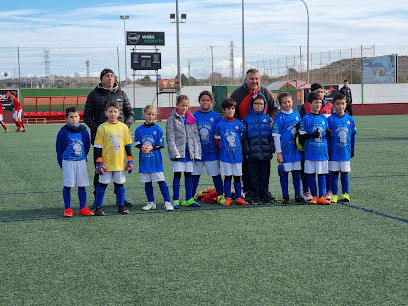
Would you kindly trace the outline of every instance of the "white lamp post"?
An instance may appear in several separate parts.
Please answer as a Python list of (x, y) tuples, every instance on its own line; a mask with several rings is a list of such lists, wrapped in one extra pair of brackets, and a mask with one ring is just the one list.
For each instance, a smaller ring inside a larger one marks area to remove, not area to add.
[(176, 23), (176, 27), (177, 47), (177, 78), (179, 81), (180, 86), (179, 89), (181, 87), (181, 83), (180, 64), (180, 44), (179, 25), (181, 23), (185, 23), (187, 14), (181, 14), (181, 21), (179, 18), (178, 4), (178, 0), (176, 0), (176, 14), (170, 14), (170, 17), (171, 23)]
[(125, 56), (124, 58), (125, 62), (125, 82), (126, 86), (128, 85), (127, 78), (127, 63), (126, 56), (127, 50), (126, 52), (127, 43), (127, 39), (125, 23), (128, 18), (129, 20), (129, 16), (127, 15), (120, 15), (120, 19), (123, 19), (124, 25), (124, 44), (125, 50), (124, 48)]
[(307, 16), (307, 82), (309, 82), (309, 14), (307, 5), (305, 1), (303, 0), (299, 0), (303, 2), (306, 8)]

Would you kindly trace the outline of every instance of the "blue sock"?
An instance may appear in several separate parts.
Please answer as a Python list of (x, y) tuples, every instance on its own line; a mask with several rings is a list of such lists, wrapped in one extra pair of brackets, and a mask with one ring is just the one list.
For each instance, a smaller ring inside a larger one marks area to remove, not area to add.
[(195, 196), (198, 184), (199, 184), (200, 176), (201, 175), (192, 175), (192, 195)]
[(330, 171), (329, 170), (328, 174), (324, 175), (326, 176), (325, 181), (326, 181), (325, 188), (326, 192), (332, 191), (331, 190), (331, 178), (332, 172)]
[(159, 182), (159, 187), (160, 189), (165, 202), (170, 202), (170, 196), (168, 187), (165, 181), (161, 181), (163, 182)]
[(192, 194), (192, 186), (193, 188), (192, 178), (191, 176), (187, 177), (185, 175), (185, 184), (186, 196), (185, 194), (186, 201), (189, 200), (193, 197)]
[(86, 188), (84, 187), (78, 187), (78, 195), (80, 207), (79, 208), (81, 209), (85, 207), (86, 205)]
[(70, 208), (71, 200), (70, 187), (68, 187), (64, 186), (63, 189), (63, 197), (65, 208), (66, 209)]
[(318, 175), (319, 194), (319, 198), (323, 196), (325, 196), (326, 186), (326, 175), (324, 174), (320, 175)]
[(97, 185), (95, 199), (95, 206), (98, 207), (102, 207), (105, 193), (106, 189), (107, 188), (102, 187), (99, 185)]
[(223, 183), (221, 175), (220, 174), (216, 176), (214, 176), (212, 177), (213, 181), (217, 194), (218, 195), (223, 195)]
[(152, 182), (146, 182), (145, 185), (145, 191), (147, 198), (148, 202), (154, 202), (154, 197), (153, 186)]
[(308, 186), (310, 189), (310, 193), (311, 191), (312, 196), (316, 196), (318, 195), (317, 190), (315, 176), (315, 174), (306, 174), (306, 175), (308, 179)]
[(288, 186), (288, 172), (283, 172), (283, 175), (279, 176), (280, 180), (280, 181), (282, 192), (283, 197), (287, 195), (289, 195)]
[(301, 193), (301, 181), (300, 172), (299, 170), (295, 170), (291, 172), (293, 173), (292, 174), (293, 184), (295, 192), (295, 197), (299, 196)]
[(124, 205), (125, 195), (125, 188), (123, 187), (114, 187), (115, 191), (117, 200), (116, 205), (118, 206), (122, 206)]
[(331, 190), (334, 195), (338, 195), (338, 172), (332, 172), (331, 177)]
[(309, 191), (309, 187), (308, 183), (309, 177), (308, 179), (308, 174), (303, 173), (305, 174), (303, 174), (302, 184), (303, 192), (305, 193)]
[(344, 172), (344, 174), (342, 171), (341, 176), (342, 190), (343, 194), (345, 193), (349, 194), (349, 176), (348, 172)]
[(231, 180), (224, 180), (224, 191), (225, 197), (230, 198), (231, 198)]
[(242, 190), (241, 182), (237, 183), (234, 182), (235, 195), (235, 199), (241, 198), (242, 194), (241, 196), (241, 188)]
[(180, 184), (180, 177), (178, 177), (174, 176), (173, 181), (173, 200), (179, 200)]

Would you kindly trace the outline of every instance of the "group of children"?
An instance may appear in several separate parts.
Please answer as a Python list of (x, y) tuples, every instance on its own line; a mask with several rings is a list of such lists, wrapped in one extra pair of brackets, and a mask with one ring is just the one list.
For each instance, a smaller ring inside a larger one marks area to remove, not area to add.
[[(17, 132), (26, 132), (26, 128), (23, 121), (22, 120), (22, 108), (21, 104), (18, 100), (17, 98), (17, 94), (15, 91), (11, 91), (9, 97), (10, 100), (13, 107), (13, 119), (17, 127), (16, 133)], [(6, 133), (10, 132), (3, 120), (3, 105), (0, 101), (0, 123)]]
[[(235, 118), (236, 101), (230, 98), (224, 99), (222, 103), (224, 118), (212, 110), (214, 100), (211, 92), (203, 91), (199, 96), (200, 109), (193, 114), (189, 112), (189, 98), (183, 94), (177, 98), (176, 107), (171, 113), (166, 124), (166, 139), (168, 155), (172, 162), (173, 180), (171, 201), (168, 187), (165, 181), (161, 150), (165, 147), (163, 130), (156, 124), (157, 108), (152, 105), (145, 106), (144, 113), (145, 123), (137, 128), (134, 135), (134, 144), (139, 150), (139, 173), (144, 184), (148, 203), (141, 209), (146, 210), (156, 209), (152, 182), (157, 182), (164, 199), (164, 210), (171, 211), (181, 206), (200, 207), (194, 197), (200, 178), (205, 169), (212, 178), (217, 194), (217, 202), (225, 206), (231, 206), (233, 200), (232, 185), (235, 191), (235, 204), (240, 205), (249, 205), (241, 193), (241, 182), (243, 153), (248, 158), (251, 181), (252, 204), (271, 203), (275, 200), (269, 191), (270, 162), (275, 151), (281, 167), (280, 176), (284, 203), (290, 203), (288, 188), (288, 173), (292, 171), (296, 202), (306, 202), (301, 192), (301, 176), (303, 153), (296, 147), (297, 124), (301, 122), (299, 137), (300, 142), (304, 144), (305, 162), (304, 172), (308, 175), (308, 187), (313, 196), (311, 203), (330, 204), (322, 201), (321, 188), (329, 166), (328, 157), (331, 156), (330, 165), (332, 172), (332, 202), (337, 201), (338, 175), (340, 171), (343, 190), (343, 198), (348, 198), (348, 171), (350, 171), (350, 159), (353, 155), (355, 128), (354, 120), (344, 112), (346, 104), (344, 96), (338, 95), (334, 101), (336, 113), (328, 119), (319, 113), (323, 101), (313, 92), (308, 99), (311, 109), (310, 113), (302, 119), (297, 111), (292, 109), (293, 103), (291, 95), (287, 93), (279, 94), (279, 100), (282, 110), (273, 123), (265, 112), (266, 104), (264, 95), (257, 93), (253, 95), (250, 102), (250, 112), (242, 122)], [(105, 111), (108, 121), (99, 126), (94, 144), (95, 150), (96, 172), (100, 175), (95, 197), (95, 212), (86, 207), (86, 188), (89, 184), (86, 165), (86, 159), (90, 146), (89, 135), (86, 128), (79, 123), (79, 116), (76, 108), (67, 108), (66, 113), (67, 123), (58, 133), (56, 146), (58, 161), (63, 171), (64, 188), (63, 193), (65, 207), (64, 217), (73, 217), (73, 212), (70, 206), (70, 188), (77, 185), (80, 205), (79, 215), (104, 215), (102, 208), (106, 186), (113, 181), (117, 200), (118, 213), (125, 214), (130, 212), (124, 207), (125, 191), (125, 172), (131, 173), (133, 169), (132, 141), (128, 127), (118, 120), (120, 112), (119, 105), (115, 102), (109, 102), (106, 106)], [(180, 202), (180, 185), (182, 172), (184, 173), (185, 201)], [(319, 198), (317, 192), (314, 174), (319, 174)], [(334, 133), (330, 138), (328, 131)]]

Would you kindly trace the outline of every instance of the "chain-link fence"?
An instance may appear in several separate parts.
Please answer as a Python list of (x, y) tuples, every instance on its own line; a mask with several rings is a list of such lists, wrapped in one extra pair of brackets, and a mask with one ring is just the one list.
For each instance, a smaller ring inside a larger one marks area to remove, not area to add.
[[(67, 88), (92, 87), (99, 81), (99, 74), (102, 69), (108, 67), (114, 70), (123, 87), (125, 78), (124, 47), (90, 48), (50, 48), (0, 47), (0, 88)], [(258, 69), (262, 75), (264, 84), (268, 84), (274, 81), (296, 79), (307, 79), (307, 51), (305, 46), (278, 47), (246, 46), (245, 51), (245, 68), (242, 64), (242, 47), (231, 42), (223, 46), (181, 47), (181, 69), (183, 85), (239, 85), (242, 81), (243, 71), (253, 67)], [(327, 84), (341, 84), (344, 79), (348, 79), (350, 83), (361, 83), (362, 58), (393, 54), (398, 54), (398, 82), (408, 82), (408, 46), (365, 46), (337, 48), (328, 46), (322, 47), (310, 46), (309, 81)], [(176, 47), (163, 47), (158, 51), (162, 53), (162, 69), (158, 71), (162, 78), (173, 78), (177, 75), (176, 54)], [(137, 71), (133, 77), (130, 67), (130, 49), (127, 48), (127, 78), (129, 83), (149, 74), (154, 82), (154, 71)]]

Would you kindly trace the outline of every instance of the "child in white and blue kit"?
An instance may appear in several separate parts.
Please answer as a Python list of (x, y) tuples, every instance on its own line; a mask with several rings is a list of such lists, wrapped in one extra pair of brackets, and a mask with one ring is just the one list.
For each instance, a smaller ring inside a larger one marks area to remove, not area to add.
[(157, 110), (155, 106), (151, 105), (147, 105), (144, 110), (144, 114), (145, 120), (144, 124), (138, 127), (135, 132), (135, 146), (140, 149), (139, 156), (139, 172), (141, 175), (141, 182), (145, 183), (145, 190), (148, 202), (149, 203), (141, 209), (146, 210), (156, 209), (156, 204), (154, 199), (153, 182), (158, 182), (162, 194), (165, 202), (164, 207), (165, 210), (170, 211), (174, 210), (174, 208), (170, 201), (170, 196), (168, 187), (165, 181), (162, 159), (161, 150), (164, 146), (163, 131), (161, 127), (154, 123), (157, 115)]

